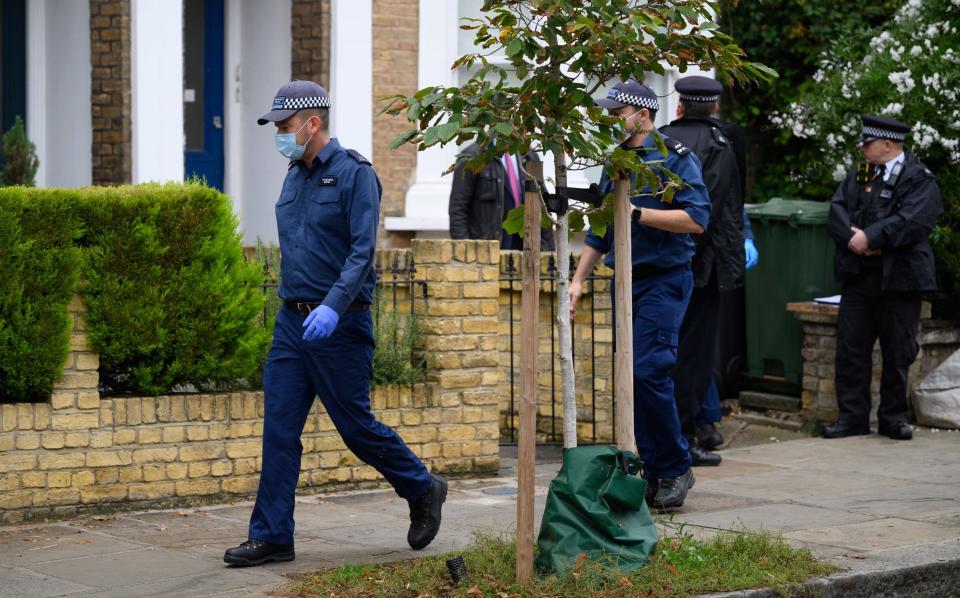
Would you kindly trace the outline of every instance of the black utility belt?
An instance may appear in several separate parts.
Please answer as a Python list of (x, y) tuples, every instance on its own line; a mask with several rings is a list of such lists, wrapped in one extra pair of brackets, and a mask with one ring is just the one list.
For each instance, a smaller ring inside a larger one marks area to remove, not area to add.
[(634, 280), (660, 274), (672, 272), (686, 268), (689, 264), (683, 264), (664, 268), (651, 265), (640, 265), (632, 267), (632, 277)]
[[(288, 300), (283, 300), (284, 306), (294, 310), (295, 311), (304, 316), (308, 315), (315, 309), (319, 307), (322, 303)], [(369, 304), (356, 300), (348, 306), (347, 311), (359, 311), (369, 309)]]

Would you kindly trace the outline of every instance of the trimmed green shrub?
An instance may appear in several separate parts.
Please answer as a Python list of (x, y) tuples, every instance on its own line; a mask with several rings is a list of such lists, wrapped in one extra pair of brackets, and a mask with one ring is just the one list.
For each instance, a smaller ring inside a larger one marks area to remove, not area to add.
[(35, 146), (27, 137), (23, 120), (18, 114), (13, 125), (2, 137), (3, 160), (2, 177), (4, 185), (11, 186), (19, 185), (26, 186), (34, 186), (36, 173), (39, 165)]
[(109, 393), (131, 392), (157, 394), (188, 385), (205, 391), (237, 385), (237, 381), (253, 374), (266, 348), (267, 332), (257, 324), (264, 302), (260, 287), (264, 278), (257, 265), (244, 261), (236, 220), (227, 197), (213, 189), (196, 183), (88, 189), (81, 209), (87, 229), (83, 239), (86, 251), (81, 293), (89, 309), (90, 339), (101, 357), (101, 382)]
[(258, 266), (244, 261), (235, 218), (228, 197), (200, 184), (149, 185), (75, 190), (8, 188), (0, 192), (0, 401), (45, 400), (62, 366), (69, 342), (67, 303), (78, 293), (88, 307), (87, 322), (92, 348), (100, 354), (101, 385), (106, 393), (159, 394), (177, 390), (210, 390), (246, 386), (266, 350), (269, 335), (260, 323), (264, 301), (261, 289), (264, 277)]
[(422, 381), (426, 373), (425, 357), (416, 350), (422, 343), (422, 331), (417, 317), (414, 313), (402, 314), (384, 300), (380, 300), (374, 315), (374, 335), (376, 344), (373, 359), (373, 372), (371, 387), (395, 384), (406, 385)]
[(74, 293), (81, 265), (81, 251), (73, 244), (80, 233), (81, 227), (71, 198), (54, 192), (38, 197), (20, 187), (0, 189), (0, 402), (47, 401), (54, 380), (60, 375), (68, 351), (71, 322), (67, 307)]

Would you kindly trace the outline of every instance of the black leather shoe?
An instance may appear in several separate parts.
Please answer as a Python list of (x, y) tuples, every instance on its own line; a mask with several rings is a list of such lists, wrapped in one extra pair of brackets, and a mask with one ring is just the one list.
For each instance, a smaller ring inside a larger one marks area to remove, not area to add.
[(715, 449), (724, 443), (724, 438), (712, 423), (710, 423), (698, 427), (696, 434), (696, 440), (700, 447), (709, 451)]
[(234, 548), (228, 549), (224, 555), (224, 562), (232, 565), (244, 567), (262, 565), (269, 562), (286, 562), (295, 560), (294, 544), (284, 545), (266, 543), (259, 540), (251, 539)]
[(880, 426), (878, 430), (879, 434), (886, 436), (892, 439), (901, 440), (910, 440), (913, 436), (912, 428), (905, 422), (900, 421), (888, 427), (884, 426)]
[(823, 427), (823, 438), (842, 438), (850, 436), (865, 435), (871, 434), (869, 427), (854, 426), (843, 420), (839, 419), (836, 421)]
[(658, 509), (665, 510), (675, 509), (681, 507), (684, 503), (688, 491), (694, 486), (695, 480), (692, 469), (689, 469), (679, 477), (671, 478), (660, 478), (659, 488), (653, 500), (654, 507)]
[(409, 501), (411, 524), (408, 533), (408, 544), (415, 550), (423, 549), (433, 540), (439, 531), (441, 520), (441, 510), (447, 494), (447, 481), (438, 475), (432, 475), (432, 484), (429, 490), (421, 497), (413, 501)]
[(722, 458), (719, 454), (706, 450), (694, 442), (689, 445), (689, 450), (693, 466), (718, 466), (721, 464)]

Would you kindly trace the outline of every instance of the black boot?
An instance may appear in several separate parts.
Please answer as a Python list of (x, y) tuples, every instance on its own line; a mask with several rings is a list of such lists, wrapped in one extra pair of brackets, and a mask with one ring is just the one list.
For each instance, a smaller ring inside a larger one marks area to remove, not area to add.
[(435, 474), (431, 476), (433, 481), (429, 490), (421, 497), (413, 501), (409, 501), (411, 524), (408, 533), (408, 544), (415, 550), (423, 549), (433, 540), (438, 533), (441, 521), (441, 510), (447, 494), (447, 484), (446, 480)]
[(842, 419), (836, 421), (823, 427), (823, 438), (842, 438), (850, 436), (862, 435), (866, 435), (870, 434), (869, 426), (855, 426)]
[(653, 500), (653, 504), (655, 508), (663, 510), (675, 509), (683, 506), (688, 491), (694, 486), (695, 480), (692, 469), (688, 469), (686, 472), (675, 478), (660, 478), (659, 488)]
[(696, 441), (691, 439), (688, 443), (689, 445), (689, 451), (693, 466), (720, 466), (722, 458), (719, 454), (709, 451), (698, 445)]
[(901, 440), (910, 440), (913, 436), (912, 428), (905, 421), (900, 421), (888, 426), (879, 426), (878, 432), (882, 435), (886, 436), (892, 439)]
[(659, 488), (659, 479), (649, 472), (642, 470), (639, 476), (644, 479), (647, 484), (645, 492), (645, 502), (648, 507), (652, 507), (654, 498)]
[(294, 544), (284, 545), (272, 544), (257, 540), (251, 539), (234, 548), (228, 549), (224, 555), (224, 562), (236, 566), (256, 566), (271, 562), (286, 562), (295, 560)]
[(698, 444), (703, 448), (709, 451), (713, 450), (720, 446), (724, 443), (724, 438), (716, 428), (712, 422), (698, 427), (696, 433), (696, 439)]

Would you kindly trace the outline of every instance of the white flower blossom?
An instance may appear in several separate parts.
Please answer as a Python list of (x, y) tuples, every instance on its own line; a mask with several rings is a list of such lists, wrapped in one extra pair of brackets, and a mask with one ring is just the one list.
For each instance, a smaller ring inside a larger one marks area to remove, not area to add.
[(906, 94), (913, 90), (916, 85), (909, 70), (892, 72), (888, 75), (888, 79), (895, 85), (901, 94)]
[(918, 122), (914, 125), (912, 135), (914, 144), (917, 149), (924, 150), (930, 147), (935, 142), (939, 140), (939, 135), (936, 129), (932, 126)]
[(920, 56), (923, 52), (923, 48), (918, 45), (914, 45), (910, 50), (910, 56), (915, 57), (916, 57)]
[(881, 114), (900, 115), (903, 109), (903, 105), (899, 103), (894, 102), (889, 104), (881, 110)]
[(845, 178), (847, 170), (843, 164), (837, 164), (832, 174), (834, 181), (839, 182)]
[(891, 59), (898, 64), (902, 62), (902, 56), (904, 52), (904, 46), (899, 46), (897, 47), (891, 47), (890, 52)]

